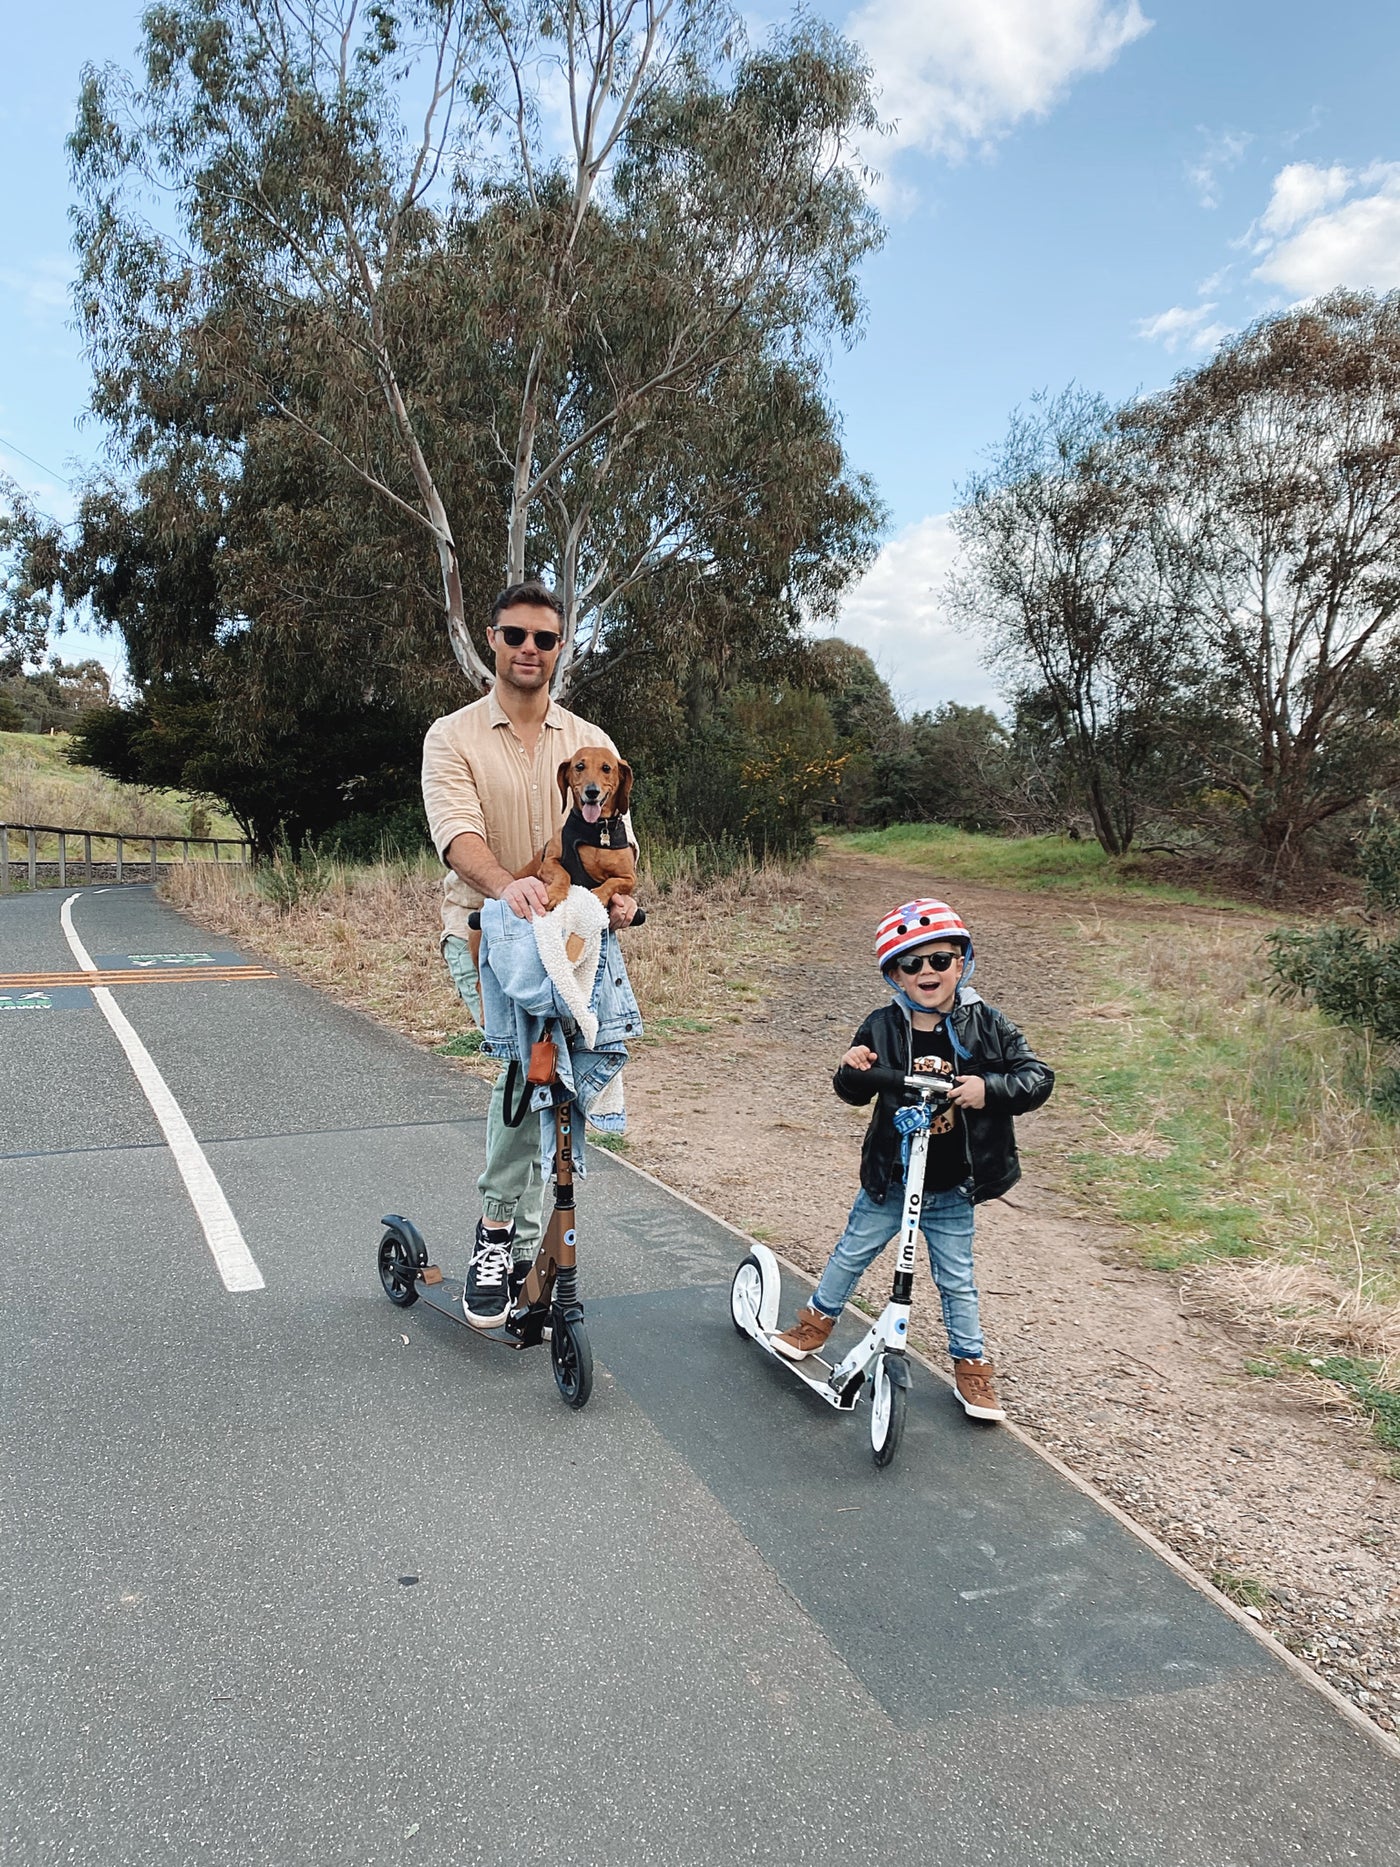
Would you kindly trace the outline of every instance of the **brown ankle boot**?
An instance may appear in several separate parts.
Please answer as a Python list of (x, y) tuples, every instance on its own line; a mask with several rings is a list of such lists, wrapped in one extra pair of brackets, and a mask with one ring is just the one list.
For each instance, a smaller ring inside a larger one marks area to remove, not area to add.
[(799, 1361), (822, 1348), (831, 1334), (835, 1320), (808, 1306), (800, 1310), (796, 1323), (786, 1331), (773, 1335), (770, 1339), (775, 1351), (789, 1359)]
[(999, 1403), (993, 1382), (995, 1367), (990, 1360), (961, 1359), (954, 1362), (954, 1371), (957, 1396), (967, 1414), (974, 1418), (989, 1421), (1001, 1421), (1007, 1417)]

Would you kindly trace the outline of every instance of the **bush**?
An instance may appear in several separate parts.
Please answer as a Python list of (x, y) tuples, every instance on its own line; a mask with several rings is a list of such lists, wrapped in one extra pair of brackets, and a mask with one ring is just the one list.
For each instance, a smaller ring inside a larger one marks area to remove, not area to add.
[(1359, 864), (1369, 904), (1385, 913), (1400, 911), (1400, 819), (1389, 819), (1373, 824), (1361, 839), (1359, 851)]
[(284, 837), (279, 843), (272, 858), (259, 864), (255, 871), (255, 883), (259, 893), (281, 914), (288, 914), (299, 905), (316, 901), (326, 892), (334, 876), (333, 864), (325, 858), (308, 842), (296, 853)]
[(421, 803), (407, 800), (375, 811), (355, 813), (336, 824), (318, 840), (317, 848), (321, 856), (348, 863), (367, 863), (411, 860), (432, 847)]
[[(1400, 1045), (1400, 937), (1374, 940), (1355, 927), (1334, 925), (1315, 932), (1279, 931), (1268, 936), (1272, 969), (1283, 991), (1312, 1003), (1331, 1021), (1367, 1033), (1386, 1048)], [(1375, 1079), (1369, 1095), (1373, 1108), (1390, 1119), (1400, 1118), (1400, 1068), (1388, 1067)]]

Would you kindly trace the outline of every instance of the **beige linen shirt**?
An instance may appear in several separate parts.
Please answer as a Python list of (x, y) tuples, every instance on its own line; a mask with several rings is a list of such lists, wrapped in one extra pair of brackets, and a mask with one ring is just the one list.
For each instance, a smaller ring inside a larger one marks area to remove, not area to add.
[[(512, 874), (528, 865), (562, 825), (566, 811), (557, 780), (559, 767), (585, 745), (603, 745), (619, 757), (609, 735), (552, 701), (532, 755), (527, 752), (494, 692), (436, 721), (427, 732), (423, 747), (422, 786), (425, 809), (434, 846), (442, 858), (456, 835), (471, 831), (482, 837), (494, 858)], [(481, 905), (482, 895), (449, 870), (443, 879), (443, 933), (468, 938), (468, 913)]]

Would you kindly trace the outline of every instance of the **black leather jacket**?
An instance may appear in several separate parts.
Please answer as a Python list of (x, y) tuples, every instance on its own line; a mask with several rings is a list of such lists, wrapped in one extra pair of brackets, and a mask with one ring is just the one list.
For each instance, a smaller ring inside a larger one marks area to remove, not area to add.
[[(984, 1077), (987, 1102), (982, 1110), (960, 1110), (975, 1203), (1002, 1195), (1021, 1177), (1012, 1118), (1044, 1104), (1052, 1091), (1055, 1073), (1032, 1053), (1021, 1031), (998, 1011), (973, 994), (956, 1004), (949, 1020), (957, 1048), (968, 1055), (959, 1072)], [(900, 1140), (892, 1117), (902, 1098), (881, 1090), (863, 1142), (861, 1165), (861, 1187), (876, 1203), (883, 1203), (892, 1185), (901, 1186)], [(913, 1055), (910, 1015), (897, 1003), (877, 1009), (862, 1023), (851, 1044), (873, 1048), (881, 1066), (908, 1072)], [(873, 1093), (864, 1072), (843, 1064), (832, 1079), (837, 1094), (851, 1106), (865, 1106)]]

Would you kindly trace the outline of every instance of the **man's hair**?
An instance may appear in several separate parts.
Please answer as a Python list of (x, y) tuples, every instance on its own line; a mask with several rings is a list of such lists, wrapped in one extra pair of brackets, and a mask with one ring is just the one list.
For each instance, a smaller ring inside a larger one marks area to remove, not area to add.
[(515, 606), (527, 606), (551, 610), (562, 624), (564, 616), (563, 603), (556, 593), (537, 580), (528, 580), (508, 586), (500, 592), (493, 603), (488, 624), (494, 629), (502, 611)]

